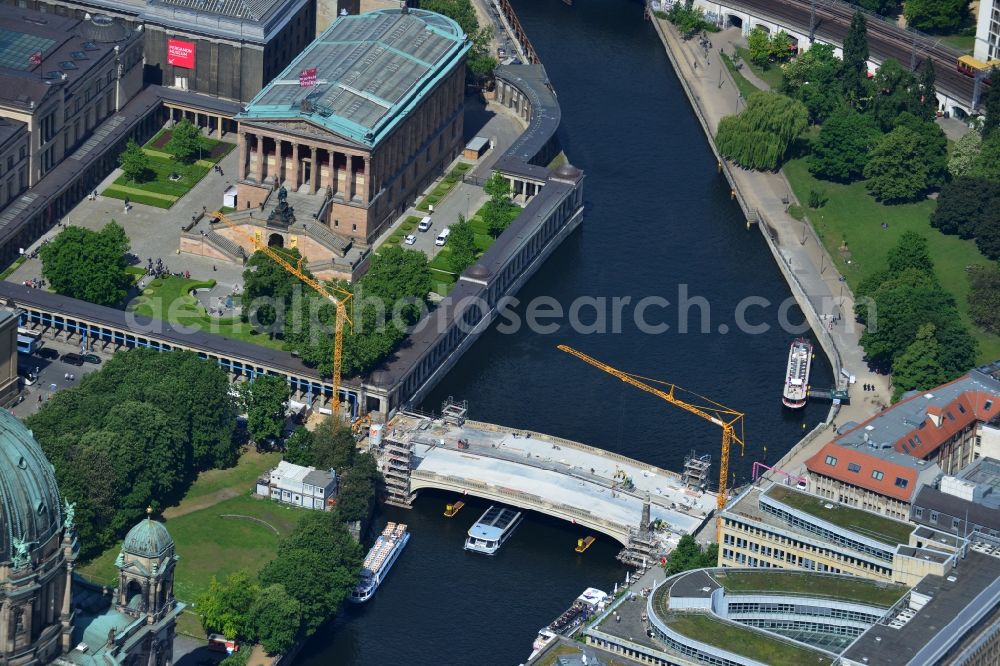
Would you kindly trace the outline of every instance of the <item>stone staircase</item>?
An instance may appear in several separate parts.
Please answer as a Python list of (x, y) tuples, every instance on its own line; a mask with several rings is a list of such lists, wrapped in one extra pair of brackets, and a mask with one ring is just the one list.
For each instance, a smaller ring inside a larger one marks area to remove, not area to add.
[(237, 261), (244, 261), (246, 258), (246, 252), (241, 246), (232, 240), (225, 237), (213, 230), (209, 230), (204, 233), (205, 240), (219, 250)]
[(314, 240), (342, 257), (352, 248), (352, 240), (334, 232), (325, 225), (314, 220), (310, 222), (305, 230), (307, 235)]

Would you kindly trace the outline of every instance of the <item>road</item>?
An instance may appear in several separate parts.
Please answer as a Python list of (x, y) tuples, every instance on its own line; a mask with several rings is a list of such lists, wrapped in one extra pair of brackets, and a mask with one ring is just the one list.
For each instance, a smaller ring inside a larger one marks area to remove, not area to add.
[[(909, 67), (915, 44), (917, 66), (928, 56), (934, 61), (938, 89), (967, 102), (972, 100), (974, 81), (956, 70), (956, 61), (960, 52), (929, 36), (905, 30), (886, 20), (869, 14), (867, 24), (870, 55), (881, 62), (890, 57)], [(743, 7), (808, 31), (810, 23), (810, 0), (737, 0), (726, 4)], [(816, 36), (822, 40), (843, 44), (856, 8), (846, 4), (828, 0), (818, 0), (816, 4)]]

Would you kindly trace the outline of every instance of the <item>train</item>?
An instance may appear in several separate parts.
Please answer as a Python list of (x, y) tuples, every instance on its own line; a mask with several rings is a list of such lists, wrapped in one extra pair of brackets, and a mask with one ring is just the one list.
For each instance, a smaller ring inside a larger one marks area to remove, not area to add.
[[(984, 62), (969, 55), (962, 55), (957, 60), (957, 70), (962, 74), (974, 78), (981, 72), (986, 72), (996, 67), (1000, 67), (1000, 59), (992, 59), (987, 62)], [(991, 84), (991, 80), (988, 77), (983, 79), (984, 83)]]

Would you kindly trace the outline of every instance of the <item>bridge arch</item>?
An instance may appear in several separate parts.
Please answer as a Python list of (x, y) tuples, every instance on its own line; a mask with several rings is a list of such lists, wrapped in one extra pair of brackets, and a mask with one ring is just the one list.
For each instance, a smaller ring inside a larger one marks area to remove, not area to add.
[(523, 509), (530, 510), (567, 521), (598, 532), (613, 538), (624, 546), (628, 545), (630, 531), (638, 526), (629, 526), (597, 517), (588, 512), (569, 505), (551, 502), (538, 496), (469, 479), (462, 479), (419, 470), (415, 470), (410, 477), (410, 490), (414, 497), (419, 489), (429, 488), (453, 492), (464, 495), (469, 495)]
[(734, 27), (742, 29), (744, 24), (744, 18), (738, 14), (734, 13), (726, 14), (726, 23), (727, 27)]

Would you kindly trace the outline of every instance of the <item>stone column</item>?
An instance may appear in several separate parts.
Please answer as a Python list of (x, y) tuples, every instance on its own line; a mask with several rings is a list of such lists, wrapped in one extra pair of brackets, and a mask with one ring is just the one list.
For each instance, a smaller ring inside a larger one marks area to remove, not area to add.
[(332, 197), (338, 190), (337, 175), (335, 161), (336, 152), (330, 148), (328, 151), (329, 177), (329, 192)]
[(223, 132), (222, 127), (223, 121), (222, 116), (217, 116), (217, 137), (220, 141), (223, 136)]
[(263, 183), (263, 164), (264, 160), (263, 139), (263, 135), (259, 134), (255, 134), (256, 144), (256, 151), (257, 161), (255, 166), (256, 178), (258, 183)]
[(319, 156), (319, 147), (314, 145), (310, 147), (311, 149), (311, 164), (310, 183), (309, 194), (315, 194), (318, 188), (320, 167)]
[(353, 173), (353, 156), (349, 154), (346, 154), (345, 181), (345, 192), (344, 197), (346, 203), (352, 200), (354, 192)]
[(297, 191), (299, 184), (299, 170), (300, 166), (299, 161), (299, 145), (297, 141), (293, 141), (292, 144), (292, 166), (291, 171), (292, 191)]
[(238, 176), (240, 180), (245, 179), (247, 174), (247, 161), (248, 157), (247, 142), (248, 140), (246, 134), (242, 133), (238, 135), (239, 159), (239, 169)]
[(369, 204), (371, 192), (371, 162), (370, 157), (364, 157), (364, 188), (362, 194), (362, 200), (365, 207)]

